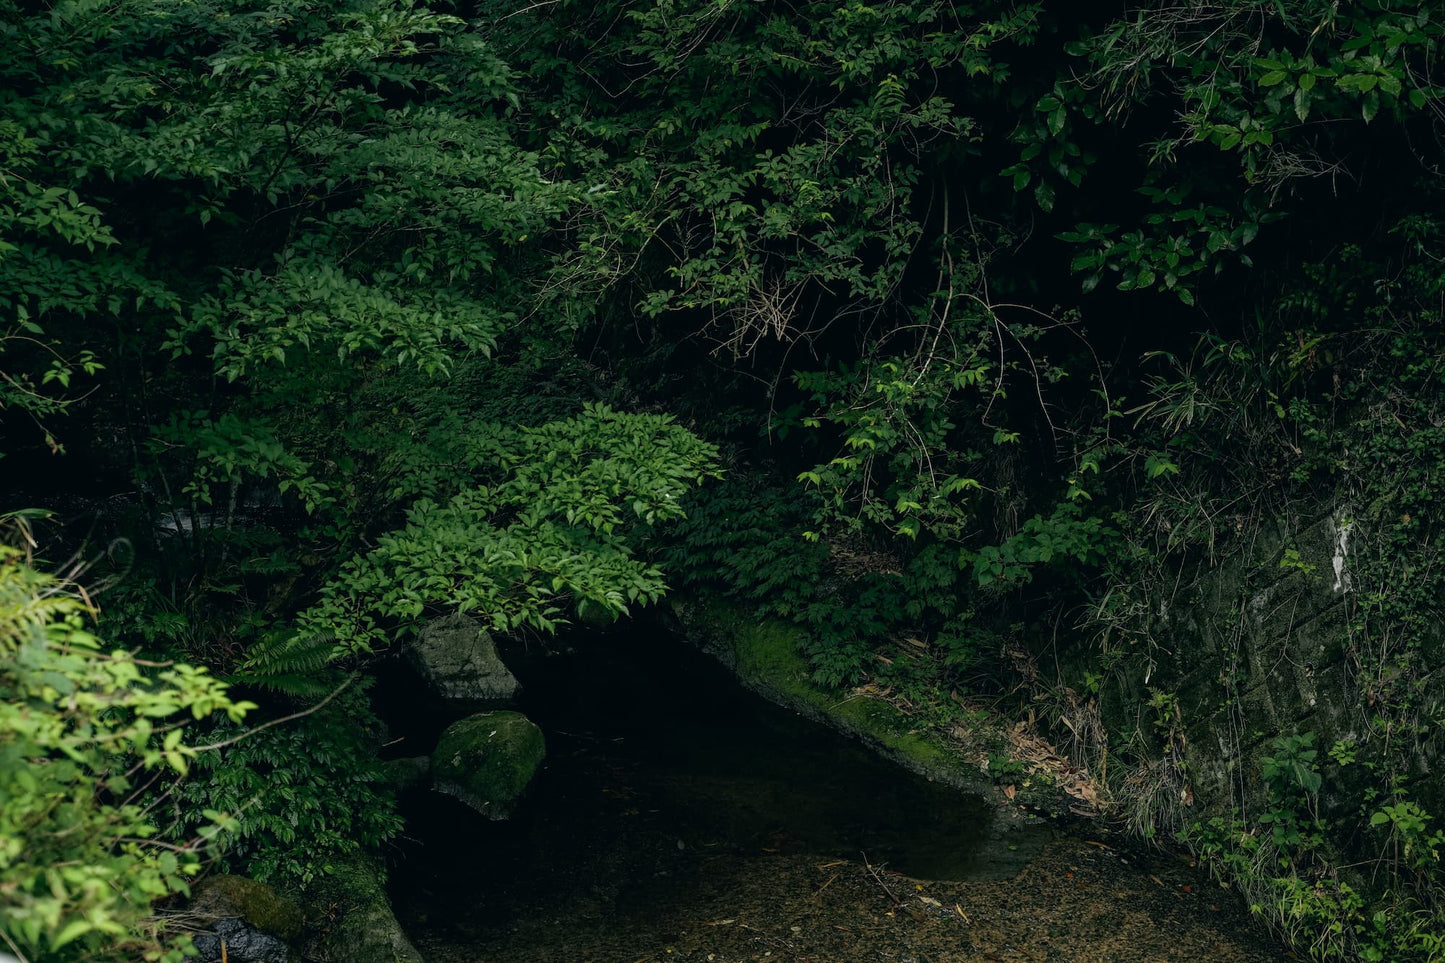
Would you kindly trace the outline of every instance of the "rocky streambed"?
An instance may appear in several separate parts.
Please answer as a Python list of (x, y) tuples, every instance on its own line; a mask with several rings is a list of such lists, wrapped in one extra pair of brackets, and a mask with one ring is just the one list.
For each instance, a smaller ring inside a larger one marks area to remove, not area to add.
[[(502, 653), (523, 684), (519, 707), (546, 732), (548, 758), (511, 821), (489, 822), (451, 798), (419, 789), (406, 795), (407, 831), (391, 872), (391, 894), (399, 919), (428, 961), (776, 961), (1154, 960), (1274, 961), (1287, 955), (1253, 929), (1237, 900), (1184, 862), (1129, 853), (1106, 838), (1076, 838), (1041, 820), (1001, 817), (997, 805), (902, 769), (839, 734), (742, 690), (728, 671), (671, 635), (634, 633), (574, 638), (565, 652), (515, 648)], [(414, 751), (436, 736), (423, 728), (406, 735)], [(406, 692), (393, 690), (394, 707), (405, 710)]]

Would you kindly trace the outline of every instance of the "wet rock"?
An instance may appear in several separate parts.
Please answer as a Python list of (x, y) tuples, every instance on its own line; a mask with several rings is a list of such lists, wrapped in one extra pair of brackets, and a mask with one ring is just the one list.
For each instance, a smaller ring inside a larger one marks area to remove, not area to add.
[(520, 684), (498, 657), (491, 637), (475, 619), (459, 614), (431, 621), (407, 649), (408, 658), (429, 686), (444, 700), (470, 707), (479, 707), (506, 702), (515, 696)]
[(230, 963), (288, 963), (291, 957), (290, 949), (284, 941), (266, 934), (237, 918), (226, 918), (216, 921), (213, 930), (196, 935), (193, 940), (202, 962), (224, 961)]
[(507, 710), (474, 715), (455, 723), (443, 733), (432, 756), (433, 788), (454, 797), (491, 819), (498, 820), (508, 817), (545, 755), (545, 743), (541, 730), (522, 714)]

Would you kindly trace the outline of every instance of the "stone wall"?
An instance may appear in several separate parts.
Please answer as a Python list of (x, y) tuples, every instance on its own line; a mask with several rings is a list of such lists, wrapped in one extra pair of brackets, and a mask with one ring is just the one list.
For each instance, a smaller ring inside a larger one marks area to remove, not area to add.
[[(1329, 822), (1328, 841), (1344, 863), (1380, 856), (1381, 838), (1368, 827), (1368, 814), (1388, 800), (1380, 788), (1380, 771), (1358, 763), (1342, 767), (1328, 756), (1333, 745), (1367, 747), (1375, 754), (1405, 751), (1403, 787), (1432, 814), (1445, 815), (1445, 792), (1434, 766), (1437, 738), (1428, 737), (1410, 749), (1403, 735), (1397, 747), (1384, 745), (1367, 674), (1380, 669), (1363, 647), (1381, 644), (1355, 635), (1361, 591), (1384, 587), (1362, 585), (1354, 566), (1367, 534), (1343, 507), (1301, 523), (1276, 523), (1170, 584), (1151, 586), (1141, 595), (1150, 609), (1135, 620), (1143, 628), (1124, 647), (1114, 671), (1102, 673), (1101, 713), (1115, 749), (1133, 737), (1150, 745), (1156, 764), (1141, 773), (1141, 794), (1158, 793), (1151, 803), (1164, 829), (1175, 830), (1218, 814), (1253, 822), (1266, 808), (1260, 761), (1273, 753), (1276, 737), (1311, 733), (1323, 781), (1318, 812)], [(1076, 681), (1099, 655), (1097, 648), (1082, 660), (1077, 652), (1068, 671)], [(1434, 675), (1419, 680), (1421, 700), (1432, 698)]]
[[(1203, 570), (1194, 582), (1160, 601), (1151, 635), (1157, 647), (1159, 665), (1151, 684), (1173, 692), (1187, 739), (1184, 749), (1196, 800), (1207, 810), (1241, 802), (1241, 787), (1247, 787), (1276, 736), (1298, 732), (1316, 732), (1316, 744), (1327, 749), (1336, 739), (1357, 738), (1358, 704), (1348, 662), (1351, 578), (1348, 566), (1349, 529), (1340, 512), (1293, 531), (1280, 528), (1267, 532), (1216, 568)], [(1147, 703), (1148, 692), (1135, 692), (1134, 696)]]

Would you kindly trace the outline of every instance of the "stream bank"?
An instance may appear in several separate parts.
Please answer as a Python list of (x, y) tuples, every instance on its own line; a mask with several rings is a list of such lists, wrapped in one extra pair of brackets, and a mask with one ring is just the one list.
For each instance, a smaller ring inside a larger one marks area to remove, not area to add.
[(798, 649), (796, 630), (780, 621), (749, 615), (744, 608), (722, 597), (674, 599), (670, 611), (677, 634), (724, 664), (744, 687), (771, 702), (848, 736), (907, 770), (976, 797), (996, 810), (990, 817), (1010, 826), (1038, 824), (1042, 813), (1061, 818), (1071, 811), (1063, 787), (1050, 777), (1024, 780), (1014, 793), (1002, 799), (988, 769), (986, 744), (990, 739), (1002, 743), (1002, 731), (989, 726), (983, 732), (954, 729), (949, 742), (884, 699), (857, 694), (841, 696), (815, 685), (806, 659)]

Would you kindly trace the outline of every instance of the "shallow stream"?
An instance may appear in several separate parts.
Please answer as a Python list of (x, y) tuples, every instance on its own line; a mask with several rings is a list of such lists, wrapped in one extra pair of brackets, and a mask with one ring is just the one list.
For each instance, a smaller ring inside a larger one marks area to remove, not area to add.
[[(1273, 961), (1285, 955), (1254, 932), (1233, 897), (1178, 860), (1142, 861), (1107, 844), (996, 818), (993, 805), (906, 772), (839, 735), (752, 695), (714, 661), (664, 632), (578, 637), (561, 653), (517, 650), (502, 653), (525, 688), (520, 707), (547, 733), (548, 758), (517, 815), (510, 822), (490, 823), (446, 797), (422, 791), (403, 800), (408, 828), (390, 876), (397, 916), (428, 960), (548, 963), (675, 961), (895, 961), (917, 963), (984, 960), (1091, 961), (1134, 960)], [(411, 751), (425, 751), (445, 721), (397, 684), (385, 697), (409, 705)]]

